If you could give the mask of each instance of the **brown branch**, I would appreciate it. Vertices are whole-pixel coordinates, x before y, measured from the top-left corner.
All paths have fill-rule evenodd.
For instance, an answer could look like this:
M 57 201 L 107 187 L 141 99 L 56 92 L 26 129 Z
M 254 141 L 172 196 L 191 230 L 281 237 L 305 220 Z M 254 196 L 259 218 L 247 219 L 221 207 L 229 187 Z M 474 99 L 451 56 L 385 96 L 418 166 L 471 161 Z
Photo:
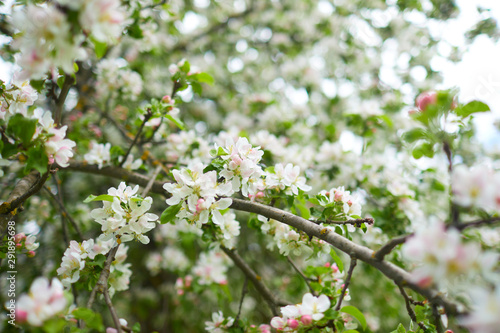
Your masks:
M 248 278 L 249 277 L 245 276 L 244 284 L 243 284 L 240 301 L 239 305 L 238 312 L 231 327 L 239 327 L 238 321 L 241 314 L 242 307 L 245 296 L 248 291 L 248 287 L 247 289 L 248 283 Z
M 324 220 L 326 221 L 317 220 L 315 221 L 309 220 L 317 224 L 323 223 L 324 224 L 331 224 L 344 225 L 351 224 L 360 227 L 362 223 L 367 223 L 365 224 L 373 225 L 374 223 L 374 219 L 372 218 L 363 218 L 359 219 L 352 219 L 344 221 Z
M 290 258 L 290 257 L 286 256 L 288 261 L 294 269 L 302 278 L 305 282 L 309 289 L 312 295 L 313 294 L 315 296 L 317 295 L 315 291 L 312 287 L 309 281 L 310 279 L 306 276 L 304 274 L 295 264 Z
M 104 298 L 107 305 L 111 313 L 112 318 L 115 326 L 118 333 L 122 333 L 122 328 L 116 310 L 113 305 L 109 294 L 107 286 L 106 286 L 103 291 Z
M 74 83 L 75 81 L 72 75 L 65 74 L 65 79 L 61 90 L 59 95 L 56 100 L 54 115 L 54 122 L 56 127 L 60 127 L 61 123 L 62 115 L 62 113 L 67 96 L 71 87 Z
M 100 175 L 106 176 L 114 178 L 119 179 L 139 185 L 145 187 L 149 183 L 150 179 L 149 177 L 144 175 L 127 170 L 119 167 L 111 166 L 105 166 L 99 169 L 97 165 L 89 165 L 85 163 L 79 162 L 73 162 L 66 168 L 62 169 L 62 171 L 77 171 Z M 163 188 L 163 184 L 166 182 L 154 181 L 151 187 L 151 191 L 155 193 L 162 194 L 167 194 Z
M 273 315 L 277 316 L 278 314 L 277 306 L 285 306 L 290 304 L 289 302 L 283 301 L 276 298 L 272 293 L 264 284 L 262 281 L 262 278 L 253 271 L 251 267 L 237 254 L 235 250 L 231 250 L 221 245 L 221 249 L 232 259 L 235 264 L 245 275 L 253 284 L 257 290 L 259 292 L 269 305 L 273 314 Z
M 133 140 L 123 158 L 119 165 L 121 167 L 122 167 L 135 144 L 136 144 L 141 134 L 146 122 L 152 117 L 152 113 L 151 109 L 148 109 L 146 114 L 144 117 L 143 121 L 140 126 Z
M 340 297 L 337 304 L 335 308 L 336 311 L 339 311 L 343 300 L 346 294 L 346 292 L 350 283 L 354 269 L 357 263 L 357 262 L 356 258 L 351 256 L 351 259 L 350 266 L 347 273 L 346 279 L 345 279 L 343 288 L 341 292 Z
M 5 202 L 0 205 L 0 239 L 2 238 L 6 230 L 8 221 L 10 221 L 24 201 L 39 191 L 48 178 L 50 172 L 47 172 L 40 177 L 40 173 L 33 169 L 29 174 L 22 178 L 15 186 L 13 190 Z
M 142 196 L 144 199 L 151 189 L 156 179 L 156 178 L 162 169 L 162 165 L 158 165 L 154 171 L 148 183 L 144 189 L 142 193 Z
M 392 239 L 382 246 L 374 255 L 374 259 L 381 261 L 382 261 L 387 254 L 388 254 L 398 245 L 405 243 L 408 238 L 414 234 L 410 234 L 412 235 L 406 235 L 395 238 Z
M 488 225 L 498 223 L 500 222 L 500 217 L 492 217 L 494 218 L 479 220 L 470 222 L 458 223 L 457 225 L 453 226 L 460 231 L 462 231 L 467 228 L 474 227 L 479 227 L 484 225 Z
M 84 239 L 80 229 L 75 221 L 68 212 L 63 204 L 58 197 L 56 197 L 45 185 L 43 188 L 49 195 L 58 206 L 61 212 L 61 216 L 68 221 L 69 221 L 72 226 L 78 235 L 79 239 L 82 240 Z
M 342 251 L 374 267 L 397 284 L 402 284 L 412 289 L 425 297 L 432 303 L 436 303 L 443 306 L 449 315 L 455 315 L 459 313 L 456 304 L 449 301 L 440 293 L 434 289 L 421 287 L 412 281 L 411 275 L 403 269 L 393 264 L 386 261 L 381 261 L 374 258 L 374 251 L 370 249 L 355 243 L 327 229 L 313 223 L 303 218 L 282 210 L 255 202 L 232 198 L 232 203 L 231 208 L 234 209 L 262 215 L 289 225 L 308 234 L 323 240 Z
M 418 322 L 416 315 L 412 307 L 411 308 L 411 304 L 413 301 L 409 296 L 401 285 L 398 285 L 399 290 L 405 301 L 406 308 L 409 315 L 412 321 L 418 324 L 421 329 L 425 332 L 427 329 L 425 325 L 421 322 Z
M 95 299 L 97 292 L 103 293 L 107 289 L 107 285 L 110 273 L 110 268 L 111 264 L 114 260 L 116 254 L 119 247 L 119 243 L 118 245 L 111 249 L 107 255 L 107 259 L 106 260 L 102 271 L 96 284 L 92 290 L 91 294 L 87 303 L 87 308 L 91 308 Z

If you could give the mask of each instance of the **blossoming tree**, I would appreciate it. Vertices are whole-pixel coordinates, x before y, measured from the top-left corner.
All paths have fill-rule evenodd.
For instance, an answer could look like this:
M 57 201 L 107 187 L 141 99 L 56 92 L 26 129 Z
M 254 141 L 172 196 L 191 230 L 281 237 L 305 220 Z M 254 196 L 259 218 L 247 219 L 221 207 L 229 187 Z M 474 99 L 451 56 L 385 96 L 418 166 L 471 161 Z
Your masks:
M 500 325 L 500 289 L 499 258 L 500 164 L 475 141 L 472 121 L 476 113 L 490 111 L 480 100 L 460 101 L 455 90 L 435 91 L 441 77 L 429 63 L 436 54 L 454 61 L 464 49 L 446 43 L 433 28 L 459 13 L 452 0 L 416 1 L 288 1 L 242 0 L 221 1 L 99 0 L 27 0 L 4 4 L 0 27 L 4 66 L 11 76 L 0 85 L 0 172 L 2 189 L 0 211 L 0 299 L 5 309 L 0 318 L 1 332 L 444 332 L 495 333 Z M 498 35 L 495 21 L 486 15 L 467 36 L 471 40 L 480 34 Z

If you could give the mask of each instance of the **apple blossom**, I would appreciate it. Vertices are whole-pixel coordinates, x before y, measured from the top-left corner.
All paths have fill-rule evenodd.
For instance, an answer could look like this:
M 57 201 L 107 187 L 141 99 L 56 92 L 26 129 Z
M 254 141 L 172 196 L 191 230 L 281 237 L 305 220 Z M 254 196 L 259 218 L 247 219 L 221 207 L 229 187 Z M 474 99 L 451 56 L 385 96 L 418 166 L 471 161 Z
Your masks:
M 29 324 L 35 326 L 41 326 L 44 322 L 53 317 L 62 314 L 69 304 L 64 294 L 62 285 L 57 278 L 52 279 L 50 285 L 48 279 L 44 277 L 39 277 L 33 281 L 29 290 L 29 294 L 22 294 L 17 301 L 16 308 L 16 315 L 21 322 L 25 321 Z

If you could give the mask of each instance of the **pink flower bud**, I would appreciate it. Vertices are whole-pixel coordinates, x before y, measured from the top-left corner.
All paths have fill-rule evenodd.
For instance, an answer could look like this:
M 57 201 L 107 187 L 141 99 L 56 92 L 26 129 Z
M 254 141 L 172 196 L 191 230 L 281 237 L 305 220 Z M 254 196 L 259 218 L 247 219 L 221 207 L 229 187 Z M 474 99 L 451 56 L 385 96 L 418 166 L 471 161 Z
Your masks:
M 313 321 L 312 316 L 310 315 L 304 315 L 301 317 L 301 321 L 304 325 L 308 326 L 306 325 L 311 325 Z
M 421 111 L 425 111 L 427 109 L 428 105 L 432 105 L 437 103 L 437 93 L 434 91 L 429 91 L 427 92 L 421 93 L 416 99 L 416 104 L 417 108 Z
M 27 321 L 27 317 L 28 313 L 27 312 L 22 310 L 16 309 L 15 315 L 16 313 L 16 319 L 19 323 L 23 323 Z
M 166 95 L 162 97 L 162 102 L 169 104 L 172 102 L 171 96 L 170 95 Z
M 324 267 L 327 267 L 328 268 L 332 265 L 328 262 L 324 264 Z
M 109 327 L 106 329 L 106 333 L 118 333 L 118 332 L 115 328 Z
M 299 326 L 299 322 L 295 319 L 290 318 L 290 319 L 287 320 L 287 326 L 293 329 L 295 329 Z
M 264 197 L 264 193 L 261 191 L 260 191 L 256 193 L 256 197 L 259 198 L 260 198 Z
M 185 285 L 186 287 L 190 287 L 193 280 L 192 276 L 188 275 L 187 275 L 184 280 L 185 281 Z
M 333 272 L 336 273 L 340 270 L 339 269 L 337 265 L 335 264 L 334 263 L 331 267 Z
M 14 240 L 16 243 L 20 243 L 21 241 L 26 239 L 26 235 L 23 233 L 19 233 L 14 236 Z
M 446 330 L 445 333 L 455 333 L 451 330 Z
M 34 257 L 36 253 L 34 252 L 36 251 L 28 251 L 27 253 L 27 257 L 32 258 Z
M 198 200 L 196 206 L 196 212 L 199 213 L 204 209 L 203 205 L 205 201 L 205 200 L 201 198 L 199 199 Z
M 20 243 L 18 243 L 15 245 L 17 249 L 21 249 L 22 248 L 22 244 Z
M 261 332 L 262 333 L 271 333 L 271 327 L 269 325 L 265 324 L 261 324 L 259 327 L 259 328 Z

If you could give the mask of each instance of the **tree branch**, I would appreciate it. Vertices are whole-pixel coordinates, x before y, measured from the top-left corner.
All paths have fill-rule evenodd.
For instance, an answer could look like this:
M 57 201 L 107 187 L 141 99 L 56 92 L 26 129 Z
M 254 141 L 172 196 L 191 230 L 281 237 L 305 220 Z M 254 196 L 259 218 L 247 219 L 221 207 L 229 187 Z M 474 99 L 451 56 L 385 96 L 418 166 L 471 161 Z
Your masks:
M 382 261 L 387 254 L 388 254 L 398 245 L 405 243 L 406 241 L 411 235 L 406 235 L 395 238 L 394 238 L 389 241 L 380 248 L 374 255 L 374 259 L 381 261 Z
M 360 227 L 362 223 L 367 223 L 365 224 L 373 225 L 374 223 L 374 219 L 372 218 L 364 218 L 360 219 L 352 219 L 344 221 L 324 220 L 326 221 L 316 220 L 317 221 L 309 220 L 317 224 L 323 223 L 324 224 L 333 224 L 344 225 L 351 224 Z
M 263 283 L 260 276 L 256 274 L 238 254 L 233 250 L 231 250 L 221 245 L 221 249 L 232 259 L 235 264 L 245 275 L 253 284 L 257 290 L 263 297 L 269 305 L 274 316 L 278 315 L 277 306 L 285 306 L 290 304 L 289 302 L 278 300 L 271 292 Z
M 70 223 L 77 233 L 80 240 L 84 239 L 80 229 L 75 221 L 67 211 L 63 203 L 45 186 L 43 188 L 49 195 L 58 206 L 61 212 L 62 217 L 69 221 Z
M 49 171 L 40 177 L 40 172 L 33 170 L 18 182 L 5 202 L 0 205 L 0 239 L 2 238 L 6 230 L 8 221 L 11 220 L 12 216 L 16 214 L 16 209 L 21 206 L 23 202 L 40 190 L 47 179 L 48 179 Z
M 412 300 L 401 285 L 397 285 L 405 301 L 406 308 L 409 315 L 412 321 L 418 324 L 420 328 L 424 331 L 426 331 L 426 327 L 422 322 L 418 322 L 416 315 L 412 307 L 411 306 Z
M 302 277 L 309 289 L 312 295 L 313 294 L 314 296 L 318 295 L 316 293 L 309 282 L 310 279 L 306 276 L 304 274 L 295 264 L 290 258 L 290 257 L 286 256 L 288 261 L 297 273 Z
M 150 179 L 149 177 L 144 175 L 127 170 L 119 167 L 111 166 L 105 166 L 100 169 L 95 165 L 88 165 L 84 163 L 80 162 L 73 162 L 66 168 L 61 170 L 77 171 L 106 176 L 123 180 L 127 182 L 131 182 L 139 185 L 145 187 L 149 183 Z M 163 188 L 163 184 L 166 182 L 154 181 L 151 187 L 151 191 L 155 193 L 162 194 L 167 194 Z
M 73 77 L 71 75 L 65 74 L 65 79 L 62 88 L 58 97 L 56 100 L 55 108 L 54 113 L 54 122 L 56 127 L 60 127 L 61 123 L 62 115 L 62 113 L 67 96 L 71 87 L 74 83 L 75 81 Z
M 103 291 L 104 298 L 107 305 L 111 313 L 112 318 L 115 326 L 118 333 L 121 333 L 122 331 L 121 325 L 116 310 L 113 305 L 109 294 L 107 286 L 106 286 Z
M 151 109 L 148 109 L 146 114 L 144 117 L 143 121 L 140 126 L 133 140 L 123 158 L 119 165 L 121 167 L 122 167 L 135 144 L 136 144 L 141 134 L 146 122 L 151 118 L 152 114 Z
M 119 243 L 118 245 L 112 248 L 109 252 L 102 271 L 97 282 L 92 291 L 87 304 L 87 308 L 91 308 L 95 299 L 97 292 L 103 293 L 106 288 L 107 291 L 107 286 L 108 280 L 110 273 L 110 268 L 111 264 L 114 260 L 116 254 L 119 247 Z
M 336 311 L 339 311 L 349 285 L 355 267 L 357 263 L 357 261 L 355 257 L 351 257 L 350 267 L 349 268 L 347 274 L 341 294 L 337 304 L 335 308 Z
M 282 210 L 264 205 L 259 203 L 233 198 L 231 208 L 238 210 L 259 214 L 276 220 L 303 231 L 310 236 L 314 236 L 325 241 L 338 249 L 363 261 L 377 269 L 390 279 L 399 284 L 407 286 L 425 297 L 432 303 L 436 303 L 442 305 L 448 314 L 455 315 L 459 313 L 456 305 L 443 297 L 437 290 L 430 288 L 424 288 L 411 281 L 412 279 L 410 274 L 401 268 L 391 263 L 375 259 L 373 250 L 357 244 L 327 229 L 313 223 L 303 218 Z

